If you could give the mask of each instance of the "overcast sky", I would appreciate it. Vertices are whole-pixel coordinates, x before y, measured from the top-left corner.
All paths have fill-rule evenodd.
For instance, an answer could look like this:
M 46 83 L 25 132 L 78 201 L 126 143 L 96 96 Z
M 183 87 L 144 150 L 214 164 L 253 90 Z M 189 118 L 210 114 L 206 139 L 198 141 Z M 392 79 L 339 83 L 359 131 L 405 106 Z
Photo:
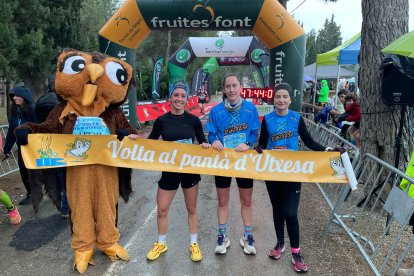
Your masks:
M 318 30 L 322 28 L 326 18 L 330 19 L 333 13 L 335 16 L 335 22 L 341 26 L 341 32 L 343 40 L 344 41 L 350 38 L 360 31 L 362 22 L 361 5 L 361 0 L 339 0 L 335 3 L 325 3 L 324 0 L 299 0 L 289 0 L 287 3 L 287 10 L 293 14 L 295 18 L 299 19 L 303 23 L 306 33 L 312 29 Z M 410 0 L 409 11 L 409 29 L 410 31 L 414 30 L 414 1 Z M 304 3 L 292 13 L 291 11 L 300 5 L 303 1 Z

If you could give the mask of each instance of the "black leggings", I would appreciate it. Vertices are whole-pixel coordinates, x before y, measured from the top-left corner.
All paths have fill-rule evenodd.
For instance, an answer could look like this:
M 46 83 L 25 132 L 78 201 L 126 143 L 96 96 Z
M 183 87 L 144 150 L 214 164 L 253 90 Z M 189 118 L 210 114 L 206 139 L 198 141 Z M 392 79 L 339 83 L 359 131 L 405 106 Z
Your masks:
M 27 168 L 25 166 L 21 153 L 20 147 L 18 147 L 18 164 L 19 170 L 21 177 L 23 183 L 26 189 L 27 193 L 27 195 L 31 195 L 31 182 L 29 181 L 29 177 Z
M 297 182 L 266 181 L 266 185 L 272 206 L 273 210 L 273 216 L 275 231 L 276 231 L 277 241 L 284 244 L 284 221 L 286 221 L 288 236 L 289 236 L 291 248 L 299 248 L 299 226 L 297 213 L 300 199 L 301 183 Z

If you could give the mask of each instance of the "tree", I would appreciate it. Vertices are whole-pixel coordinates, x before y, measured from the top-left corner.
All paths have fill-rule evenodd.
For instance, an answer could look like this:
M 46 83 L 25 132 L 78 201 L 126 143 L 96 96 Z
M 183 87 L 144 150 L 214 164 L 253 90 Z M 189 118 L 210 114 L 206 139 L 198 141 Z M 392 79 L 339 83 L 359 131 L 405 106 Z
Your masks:
M 318 53 L 316 40 L 317 40 L 316 32 L 313 28 L 309 33 L 306 34 L 306 48 L 305 65 L 308 65 L 314 63 L 316 60 L 316 56 Z
M 13 17 L 13 13 L 15 2 L 9 1 L 0 1 L 0 10 L 2 11 L 0 14 L 0 77 L 6 80 L 10 80 L 16 73 L 14 69 L 10 64 L 11 60 L 16 59 L 17 55 L 16 42 L 17 44 L 17 36 L 16 31 L 12 23 Z
M 370 153 L 391 164 L 394 164 L 394 146 L 398 130 L 400 119 L 400 113 L 401 107 L 391 107 L 384 104 L 381 97 L 381 83 L 379 66 L 383 57 L 381 50 L 398 37 L 408 31 L 408 0 L 386 0 L 382 1 L 372 0 L 362 0 L 362 13 L 363 19 L 361 37 L 360 64 L 360 98 L 362 118 L 361 125 L 362 149 L 364 153 Z M 410 134 L 409 121 L 408 119 L 404 129 L 405 144 L 403 146 L 403 154 L 404 158 L 400 164 L 406 164 L 413 148 L 413 142 Z
M 322 29 L 318 31 L 318 33 L 316 41 L 317 45 L 316 52 L 319 53 L 323 53 L 333 49 L 334 48 L 340 45 L 341 45 L 342 41 L 340 29 L 340 26 L 336 24 L 335 20 L 334 19 L 334 15 L 332 14 L 330 21 L 327 18 Z

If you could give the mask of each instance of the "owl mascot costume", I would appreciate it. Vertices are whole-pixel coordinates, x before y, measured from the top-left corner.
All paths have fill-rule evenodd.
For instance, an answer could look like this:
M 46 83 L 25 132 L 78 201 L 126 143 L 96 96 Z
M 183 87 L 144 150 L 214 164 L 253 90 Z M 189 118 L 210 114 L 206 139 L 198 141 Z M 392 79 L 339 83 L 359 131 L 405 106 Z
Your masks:
M 116 134 L 118 139 L 122 139 L 130 134 L 136 134 L 136 130 L 130 125 L 119 107 L 126 99 L 128 88 L 133 74 L 131 66 L 124 61 L 99 53 L 86 53 L 70 49 L 64 50 L 58 58 L 57 65 L 55 88 L 58 95 L 63 98 L 63 102 L 54 108 L 43 124 L 27 123 L 16 130 L 16 136 L 23 144 L 27 144 L 27 138 L 29 133 L 44 133 L 77 134 L 75 125 L 82 121 L 82 117 L 99 117 L 102 123 L 102 134 Z M 74 251 L 74 261 L 73 268 L 81 274 L 87 270 L 88 264 L 96 264 L 92 258 L 95 246 L 106 254 L 113 261 L 118 259 L 129 260 L 129 256 L 125 249 L 118 243 L 120 235 L 116 225 L 117 213 L 117 205 L 119 194 L 127 201 L 131 190 L 131 169 L 120 168 L 96 164 L 67 167 L 66 178 L 66 184 L 72 230 L 72 239 L 71 246 Z

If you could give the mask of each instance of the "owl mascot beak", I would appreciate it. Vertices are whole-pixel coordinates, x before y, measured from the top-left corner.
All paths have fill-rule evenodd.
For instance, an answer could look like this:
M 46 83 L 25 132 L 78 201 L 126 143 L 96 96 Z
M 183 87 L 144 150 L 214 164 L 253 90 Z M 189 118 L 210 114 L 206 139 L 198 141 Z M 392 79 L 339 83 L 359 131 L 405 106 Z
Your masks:
M 95 99 L 97 91 L 97 85 L 95 85 L 96 80 L 100 78 L 103 75 L 104 71 L 103 67 L 98 64 L 92 63 L 94 64 L 90 64 L 86 67 L 86 71 L 90 79 L 91 83 L 88 83 L 84 85 L 82 97 L 82 105 L 84 106 L 88 106 L 92 104 Z

